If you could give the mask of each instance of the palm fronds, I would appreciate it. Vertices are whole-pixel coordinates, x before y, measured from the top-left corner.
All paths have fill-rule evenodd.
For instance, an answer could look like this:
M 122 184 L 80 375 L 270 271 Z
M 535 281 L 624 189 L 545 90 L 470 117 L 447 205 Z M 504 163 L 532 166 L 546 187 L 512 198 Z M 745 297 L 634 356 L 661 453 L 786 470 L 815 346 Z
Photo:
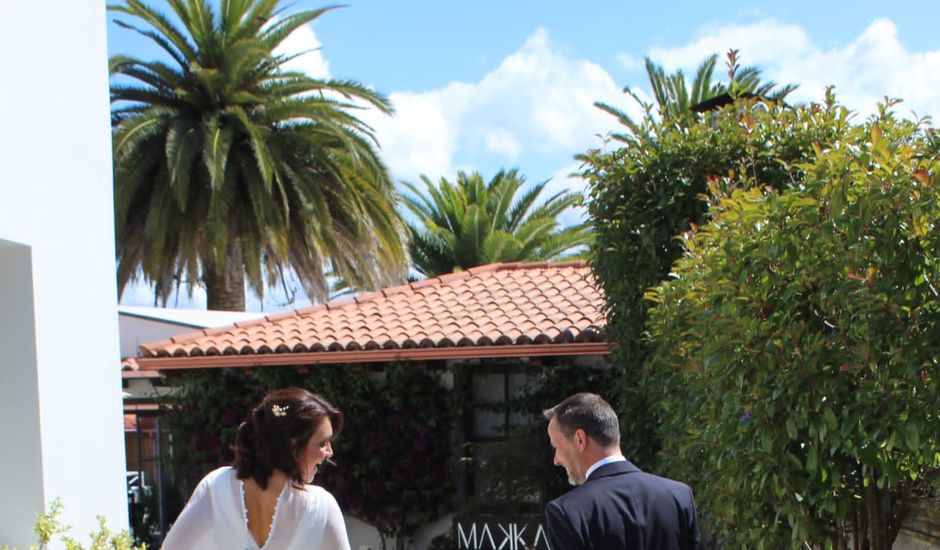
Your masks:
M 415 269 L 427 276 L 434 276 L 489 263 L 556 259 L 575 250 L 587 249 L 593 238 L 587 223 L 563 228 L 558 218 L 562 213 L 582 203 L 582 195 L 572 192 L 559 192 L 538 204 L 539 198 L 548 182 L 541 182 L 524 191 L 525 179 L 515 170 L 499 172 L 487 183 L 479 173 L 458 173 L 456 183 L 442 178 L 436 183 L 425 176 L 420 177 L 424 189 L 407 182 L 403 184 L 410 194 L 404 196 L 404 205 L 419 221 L 411 226 L 411 254 Z
M 276 48 L 294 31 L 334 8 L 328 7 L 285 15 L 279 0 L 222 0 L 216 10 L 210 0 L 168 0 L 175 21 L 139 0 L 130 0 L 108 7 L 122 19 L 118 24 L 155 42 L 175 63 L 146 61 L 123 55 L 111 58 L 112 89 L 117 247 L 119 288 L 140 275 L 161 292 L 172 290 L 167 283 L 185 277 L 189 288 L 204 281 L 207 270 L 233 272 L 259 295 L 290 269 L 313 300 L 330 294 L 326 273 L 331 271 L 357 288 L 372 288 L 404 279 L 408 258 L 405 224 L 396 209 L 398 195 L 378 152 L 374 131 L 355 114 L 365 106 L 392 113 L 387 98 L 354 81 L 318 79 L 281 68 L 293 56 L 274 53 Z M 206 288 L 212 304 L 213 288 Z

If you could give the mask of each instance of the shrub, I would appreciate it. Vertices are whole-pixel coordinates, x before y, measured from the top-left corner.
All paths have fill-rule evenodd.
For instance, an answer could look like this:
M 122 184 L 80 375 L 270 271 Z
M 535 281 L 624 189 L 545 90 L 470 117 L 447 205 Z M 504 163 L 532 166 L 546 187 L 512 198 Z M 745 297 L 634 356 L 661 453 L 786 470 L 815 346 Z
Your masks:
M 698 115 L 692 120 L 659 119 L 650 114 L 620 141 L 610 142 L 619 148 L 591 150 L 579 157 L 590 192 L 588 208 L 597 232 L 592 268 L 607 297 L 608 340 L 617 346 L 612 359 L 621 371 L 618 403 L 625 436 L 624 452 L 642 467 L 654 467 L 659 444 L 647 397 L 649 381 L 644 378 L 643 365 L 649 352 L 644 338 L 648 304 L 642 299 L 646 290 L 664 280 L 683 249 L 676 237 L 694 225 L 704 223 L 707 205 L 701 198 L 711 177 L 732 175 L 746 186 L 755 183 L 781 190 L 799 184 L 803 177 L 800 165 L 815 158 L 814 144 L 827 148 L 853 130 L 846 110 L 838 108 L 831 92 L 823 104 L 797 108 L 743 100 L 721 111 Z
M 654 304 L 648 324 L 653 350 L 645 372 L 664 447 L 659 459 L 667 473 L 692 482 L 705 523 L 727 547 L 779 548 L 806 544 L 817 547 L 889 549 L 913 498 L 926 492 L 940 471 L 940 231 L 940 163 L 934 134 L 917 123 L 896 119 L 887 102 L 871 121 L 839 131 L 833 140 L 813 142 L 814 153 L 788 170 L 798 174 L 781 193 L 749 168 L 710 180 L 711 207 L 708 224 L 686 234 L 680 244 L 685 255 L 674 265 L 672 278 L 648 293 Z M 788 124 L 817 121 L 818 114 L 794 112 Z
M 42 550 L 46 549 L 59 537 L 66 550 L 85 550 L 84 546 L 74 539 L 64 535 L 70 531 L 70 527 L 62 523 L 59 519 L 63 506 L 58 499 L 53 499 L 49 506 L 49 510 L 39 516 L 34 530 L 39 538 L 39 545 L 30 548 Z M 102 515 L 97 516 L 98 524 L 98 530 L 92 532 L 89 536 L 91 540 L 87 550 L 147 550 L 146 543 L 136 547 L 130 534 L 127 530 L 122 530 L 116 533 L 112 533 L 106 524 L 106 520 Z M 1 546 L 0 550 L 15 550 L 8 546 Z

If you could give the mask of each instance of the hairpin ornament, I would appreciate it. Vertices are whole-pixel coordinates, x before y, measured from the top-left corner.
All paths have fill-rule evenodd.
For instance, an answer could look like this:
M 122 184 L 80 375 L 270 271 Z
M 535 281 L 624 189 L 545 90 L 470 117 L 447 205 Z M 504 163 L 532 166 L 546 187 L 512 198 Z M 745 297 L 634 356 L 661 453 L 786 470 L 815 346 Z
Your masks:
M 281 406 L 274 403 L 271 407 L 271 411 L 274 416 L 279 417 L 283 417 L 287 415 L 287 411 L 290 407 L 287 405 Z

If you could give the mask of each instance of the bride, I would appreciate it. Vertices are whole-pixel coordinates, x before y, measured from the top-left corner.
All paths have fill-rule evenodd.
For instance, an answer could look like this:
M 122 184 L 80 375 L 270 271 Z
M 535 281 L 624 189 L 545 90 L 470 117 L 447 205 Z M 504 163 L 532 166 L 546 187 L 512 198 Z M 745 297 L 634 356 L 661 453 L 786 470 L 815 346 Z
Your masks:
M 186 506 L 170 530 L 162 546 L 163 550 L 244 548 L 254 550 L 317 548 L 323 550 L 349 550 L 349 544 L 343 517 L 335 498 L 322 487 L 310 485 L 320 464 L 332 457 L 331 439 L 342 429 L 343 417 L 341 412 L 320 396 L 299 388 L 288 388 L 269 393 L 253 411 L 249 420 L 240 425 L 236 439 L 234 464 L 210 472 L 198 485 Z

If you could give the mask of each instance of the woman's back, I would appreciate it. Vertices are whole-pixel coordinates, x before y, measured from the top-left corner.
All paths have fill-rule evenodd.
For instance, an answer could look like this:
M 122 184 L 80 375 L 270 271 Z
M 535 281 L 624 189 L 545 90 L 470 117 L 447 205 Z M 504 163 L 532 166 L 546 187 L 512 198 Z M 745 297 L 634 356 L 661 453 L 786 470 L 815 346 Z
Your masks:
M 236 548 L 271 550 L 317 549 L 330 550 L 348 550 L 349 546 L 343 518 L 338 505 L 332 495 L 320 487 L 309 485 L 299 489 L 288 482 L 284 483 L 274 502 L 273 512 L 266 498 L 254 489 L 261 489 L 256 485 L 246 493 L 246 484 L 254 482 L 239 480 L 233 467 L 224 467 L 211 472 L 202 480 L 164 542 L 163 550 L 179 550 L 195 548 L 228 550 Z M 258 544 L 256 538 L 266 537 L 263 545 Z M 269 520 L 270 527 L 262 525 Z
M 262 488 L 254 479 L 250 478 L 242 481 L 242 498 L 244 502 L 244 509 L 249 532 L 258 547 L 264 547 L 270 536 L 276 518 L 276 514 L 283 495 L 285 486 L 288 482 L 287 476 L 276 469 L 268 479 L 266 487 Z

